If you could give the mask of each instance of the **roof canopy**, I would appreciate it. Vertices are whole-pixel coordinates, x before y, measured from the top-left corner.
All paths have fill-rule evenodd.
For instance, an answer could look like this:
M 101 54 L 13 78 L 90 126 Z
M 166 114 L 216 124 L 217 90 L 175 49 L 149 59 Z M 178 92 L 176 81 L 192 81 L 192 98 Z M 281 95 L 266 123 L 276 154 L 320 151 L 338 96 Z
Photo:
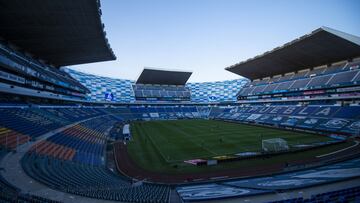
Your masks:
M 108 43 L 104 29 L 104 26 L 101 21 L 101 13 L 99 0 L 50 0 L 46 1 L 40 0 L 11 0 L 7 1 L 1 1 L 0 12 L 0 37 L 1 37 L 27 52 L 33 54 L 35 58 L 39 58 L 44 60 L 48 63 L 57 66 L 73 65 L 78 64 L 111 60 L 115 60 L 116 58 Z
M 300 70 L 305 69 L 349 59 L 360 56 L 360 37 L 355 36 L 326 27 L 322 27 L 307 35 L 301 37 L 280 47 L 278 47 L 261 55 L 255 57 L 226 68 L 229 71 L 235 73 L 253 80 L 270 76 L 277 75 Z
M 150 84 L 171 85 L 185 85 L 187 81 L 190 77 L 192 73 L 193 72 L 176 71 L 162 70 L 150 68 L 144 68 L 141 74 L 135 83 L 140 84 Z

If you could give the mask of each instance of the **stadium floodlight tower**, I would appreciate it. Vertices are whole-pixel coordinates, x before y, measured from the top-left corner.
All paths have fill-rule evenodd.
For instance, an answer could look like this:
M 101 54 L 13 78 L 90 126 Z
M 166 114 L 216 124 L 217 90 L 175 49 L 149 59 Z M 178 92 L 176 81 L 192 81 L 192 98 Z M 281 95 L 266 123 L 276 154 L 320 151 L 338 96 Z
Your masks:
M 135 97 L 137 101 L 169 101 L 173 102 L 176 101 L 190 101 L 190 91 L 185 85 L 193 72 L 187 71 L 181 71 L 167 70 L 151 68 L 144 68 L 142 72 L 133 86 Z

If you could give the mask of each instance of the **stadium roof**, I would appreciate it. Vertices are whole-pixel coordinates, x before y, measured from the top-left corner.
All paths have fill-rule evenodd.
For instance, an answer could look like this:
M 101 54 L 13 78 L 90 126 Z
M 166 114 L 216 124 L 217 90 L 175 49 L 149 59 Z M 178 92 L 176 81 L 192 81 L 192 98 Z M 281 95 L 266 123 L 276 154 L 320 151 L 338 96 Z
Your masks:
M 314 67 L 332 63 L 353 58 L 360 56 L 360 37 L 352 35 L 326 27 L 322 27 L 317 29 L 309 34 L 301 37 L 274 49 L 263 54 L 226 68 L 229 71 L 251 79 L 257 79 L 272 76 Z
M 10 0 L 8 1 L 1 1 L 0 6 L 0 37 L 8 41 L 27 52 L 33 54 L 35 58 L 43 59 L 48 63 L 57 66 L 71 65 L 111 60 L 115 60 L 116 58 L 108 42 L 101 19 L 100 0 L 58 0 L 60 1 L 50 0 L 46 1 L 40 0 Z
M 192 72 L 177 71 L 163 70 L 151 68 L 144 68 L 142 72 L 136 82 L 138 84 L 150 84 L 171 85 L 185 85 L 192 73 Z

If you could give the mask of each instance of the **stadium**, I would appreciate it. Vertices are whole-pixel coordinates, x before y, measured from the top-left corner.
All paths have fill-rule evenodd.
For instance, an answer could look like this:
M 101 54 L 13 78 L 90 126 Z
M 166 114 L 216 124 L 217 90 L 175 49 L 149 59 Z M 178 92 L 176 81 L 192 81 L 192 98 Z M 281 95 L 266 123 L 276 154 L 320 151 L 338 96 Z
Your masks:
M 101 17 L 103 12 L 99 0 L 18 1 L 0 1 L 0 113 L 0 202 L 36 202 L 42 203 L 75 202 L 164 202 L 172 203 L 195 202 L 360 202 L 360 37 L 337 29 L 323 26 L 264 53 L 227 67 L 222 67 L 223 71 L 237 74 L 237 79 L 206 82 L 190 82 L 193 71 L 145 67 L 136 79 L 106 77 L 71 68 L 75 65 L 118 60 L 107 37 Z

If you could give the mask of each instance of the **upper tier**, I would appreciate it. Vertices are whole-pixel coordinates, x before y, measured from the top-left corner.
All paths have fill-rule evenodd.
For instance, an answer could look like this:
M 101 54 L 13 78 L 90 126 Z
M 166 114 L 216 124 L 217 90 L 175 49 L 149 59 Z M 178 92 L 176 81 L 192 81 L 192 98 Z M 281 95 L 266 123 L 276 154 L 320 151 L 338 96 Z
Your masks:
M 274 95 L 285 96 L 291 95 L 293 96 L 310 94 L 309 90 L 313 91 L 311 94 L 316 90 L 323 90 L 316 93 L 317 94 L 321 94 L 333 92 L 342 92 L 341 86 L 342 87 L 358 86 L 360 81 L 360 69 L 359 71 L 360 60 L 352 62 L 345 62 L 327 67 L 323 66 L 312 70 L 305 70 L 294 73 L 290 73 L 280 76 L 253 81 L 245 86 L 237 95 L 241 99 L 264 97 L 274 97 Z
M 88 90 L 76 80 L 69 75 L 69 74 L 54 67 L 41 62 L 41 61 L 29 56 L 22 52 L 15 50 L 12 45 L 0 40 L 0 82 L 1 86 L 0 90 L 2 91 L 21 94 L 32 90 L 32 94 L 37 94 L 44 93 L 43 96 L 52 94 L 54 96 L 59 95 L 63 95 L 64 97 L 82 99 L 88 91 Z
M 76 79 L 91 91 L 88 95 L 90 101 L 99 102 L 105 101 L 105 95 L 112 93 L 114 102 L 121 102 L 126 103 L 131 102 L 135 102 L 135 95 L 132 87 L 136 82 L 132 80 L 120 79 L 98 76 L 77 71 L 70 69 L 65 69 L 66 72 Z M 190 97 L 192 102 L 198 102 L 202 103 L 211 102 L 236 101 L 236 93 L 249 81 L 245 79 L 235 79 L 237 80 L 232 80 L 212 82 L 190 83 L 185 84 L 185 88 L 190 90 L 191 94 Z

